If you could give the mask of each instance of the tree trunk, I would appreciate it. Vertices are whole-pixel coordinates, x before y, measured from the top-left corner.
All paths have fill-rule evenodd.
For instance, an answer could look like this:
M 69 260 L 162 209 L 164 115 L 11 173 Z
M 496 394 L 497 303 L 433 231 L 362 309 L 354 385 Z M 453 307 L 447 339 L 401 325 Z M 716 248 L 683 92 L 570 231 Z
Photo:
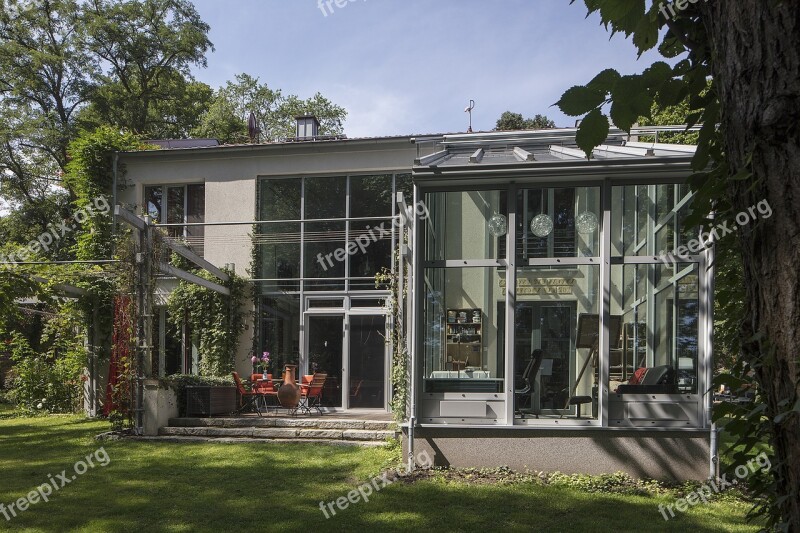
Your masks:
M 728 189 L 736 213 L 743 212 L 765 199 L 774 213 L 766 220 L 756 212 L 759 220 L 738 228 L 745 268 L 744 276 L 747 299 L 743 329 L 744 353 L 748 360 L 763 363 L 756 370 L 756 378 L 764 394 L 768 415 L 773 421 L 776 415 L 796 405 L 800 396 L 800 224 L 800 11 L 795 0 L 780 2 L 761 0 L 719 0 L 698 4 L 712 49 L 712 67 L 722 111 L 722 135 L 732 174 L 747 167 L 748 158 L 752 155 L 753 180 L 731 181 Z M 795 531 L 800 531 L 800 412 L 796 411 L 774 427 L 774 452 L 779 464 L 772 467 L 779 494 L 788 496 L 780 506 L 783 517 Z M 755 334 L 763 334 L 762 340 L 752 341 Z

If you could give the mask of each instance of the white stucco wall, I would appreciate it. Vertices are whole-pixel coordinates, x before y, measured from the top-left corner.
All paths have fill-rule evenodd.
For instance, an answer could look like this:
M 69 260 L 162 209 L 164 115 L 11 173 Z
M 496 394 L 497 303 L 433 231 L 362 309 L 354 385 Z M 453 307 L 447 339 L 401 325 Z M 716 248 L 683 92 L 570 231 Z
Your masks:
M 120 154 L 120 167 L 124 172 L 118 192 L 118 202 L 139 214 L 144 213 L 144 188 L 151 185 L 205 184 L 205 223 L 246 222 L 242 225 L 209 225 L 205 227 L 204 257 L 218 267 L 233 263 L 237 274 L 249 279 L 252 248 L 250 236 L 257 214 L 256 198 L 258 178 L 272 176 L 285 177 L 410 172 L 418 148 L 407 138 L 352 140 L 175 150 L 163 150 L 125 154 Z M 242 333 L 236 359 L 236 370 L 248 376 L 251 368 L 248 356 L 252 346 L 254 308 L 250 299 L 246 304 L 247 330 Z

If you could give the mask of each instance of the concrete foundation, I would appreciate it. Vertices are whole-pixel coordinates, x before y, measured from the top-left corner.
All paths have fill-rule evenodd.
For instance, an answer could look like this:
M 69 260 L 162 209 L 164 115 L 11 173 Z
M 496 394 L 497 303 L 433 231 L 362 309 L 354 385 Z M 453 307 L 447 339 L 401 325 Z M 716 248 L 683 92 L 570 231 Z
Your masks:
M 154 436 L 158 435 L 160 429 L 169 425 L 169 420 L 178 416 L 178 406 L 176 393 L 170 388 L 162 388 L 159 384 L 159 380 L 146 380 L 144 383 L 144 393 L 143 397 L 144 413 L 143 433 L 147 436 Z
M 595 475 L 623 471 L 637 478 L 650 478 L 664 480 L 706 480 L 709 476 L 710 439 L 709 430 L 685 431 L 565 430 L 530 428 L 443 428 L 419 427 L 415 430 L 415 456 L 425 451 L 437 466 L 450 466 L 460 468 L 493 468 L 505 466 L 518 471 L 536 471 L 591 474 Z M 408 428 L 403 428 L 403 449 L 407 453 L 408 441 Z

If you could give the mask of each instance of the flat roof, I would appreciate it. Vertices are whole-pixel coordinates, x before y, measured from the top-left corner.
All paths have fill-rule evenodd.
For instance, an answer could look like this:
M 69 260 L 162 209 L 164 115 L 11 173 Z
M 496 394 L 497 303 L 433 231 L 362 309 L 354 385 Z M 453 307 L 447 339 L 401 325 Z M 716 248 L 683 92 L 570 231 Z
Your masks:
M 439 149 L 433 153 L 415 160 L 415 170 L 471 167 L 547 163 L 564 161 L 611 160 L 641 160 L 645 158 L 689 158 L 696 152 L 697 146 L 639 141 L 640 137 L 644 136 L 657 138 L 657 133 L 687 130 L 684 125 L 653 128 L 636 128 L 629 133 L 615 128 L 611 130 L 605 142 L 594 149 L 589 159 L 576 142 L 577 129 L 573 128 L 508 132 L 496 132 L 477 134 L 444 135 L 440 141 L 427 141 L 439 144 Z

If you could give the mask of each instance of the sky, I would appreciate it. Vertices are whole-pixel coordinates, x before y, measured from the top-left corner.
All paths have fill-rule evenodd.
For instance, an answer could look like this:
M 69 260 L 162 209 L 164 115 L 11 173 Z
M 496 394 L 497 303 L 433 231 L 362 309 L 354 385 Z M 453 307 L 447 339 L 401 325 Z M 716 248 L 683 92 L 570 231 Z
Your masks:
M 576 120 L 551 107 L 570 86 L 587 83 L 604 68 L 615 68 L 623 74 L 639 73 L 659 58 L 653 51 L 638 59 L 634 46 L 621 35 L 611 37 L 596 14 L 588 18 L 582 1 L 570 5 L 569 0 L 338 0 L 329 0 L 279 0 L 193 0 L 201 16 L 211 27 L 210 38 L 216 49 L 207 55 L 208 67 L 194 69 L 195 78 L 217 88 L 239 73 L 249 73 L 275 89 L 307 99 L 317 91 L 349 112 L 344 131 L 350 137 L 466 132 L 470 117 L 463 110 L 474 99 L 473 130 L 492 130 L 502 112 L 509 110 L 531 117 L 544 113 L 560 127 L 573 127 Z

